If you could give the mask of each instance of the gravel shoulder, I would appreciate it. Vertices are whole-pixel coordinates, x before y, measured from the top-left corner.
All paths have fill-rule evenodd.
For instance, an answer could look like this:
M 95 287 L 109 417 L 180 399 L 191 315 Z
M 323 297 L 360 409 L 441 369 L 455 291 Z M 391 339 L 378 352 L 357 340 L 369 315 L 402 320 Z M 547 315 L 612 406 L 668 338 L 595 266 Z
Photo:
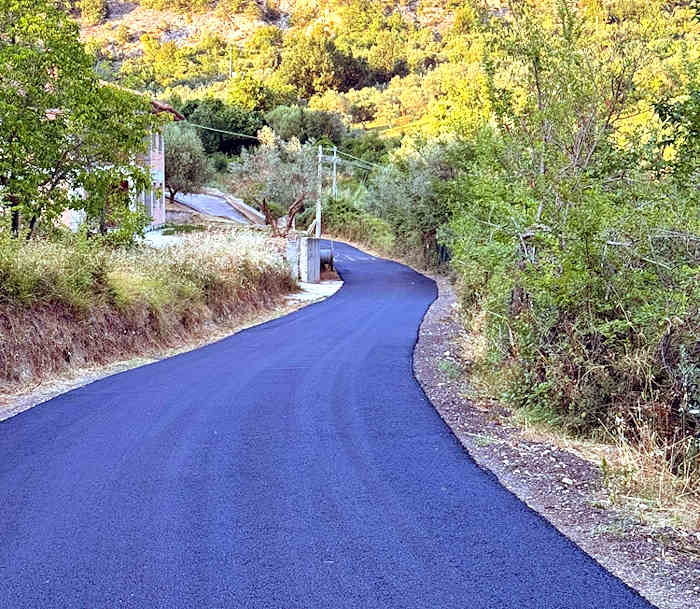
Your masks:
M 469 338 L 458 319 L 455 291 L 446 278 L 438 277 L 439 297 L 433 304 L 423 320 L 414 354 L 414 370 L 418 380 L 443 419 L 479 465 L 495 474 L 503 485 L 550 522 L 608 570 L 662 609 L 687 609 L 700 606 L 700 531 L 682 531 L 643 522 L 612 504 L 597 464 L 545 437 L 532 439 L 506 409 L 496 404 L 486 407 L 469 400 L 468 363 L 460 358 L 460 343 Z

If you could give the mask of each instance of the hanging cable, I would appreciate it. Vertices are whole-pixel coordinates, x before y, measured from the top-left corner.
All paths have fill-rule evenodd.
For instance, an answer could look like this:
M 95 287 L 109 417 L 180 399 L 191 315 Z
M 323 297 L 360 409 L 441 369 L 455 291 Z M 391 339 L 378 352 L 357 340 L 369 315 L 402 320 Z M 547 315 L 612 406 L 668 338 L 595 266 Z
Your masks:
M 258 137 L 245 134 L 228 131 L 225 130 L 208 127 L 190 122 L 191 121 L 185 121 L 185 123 L 191 126 L 202 129 L 225 134 L 257 141 L 262 141 Z

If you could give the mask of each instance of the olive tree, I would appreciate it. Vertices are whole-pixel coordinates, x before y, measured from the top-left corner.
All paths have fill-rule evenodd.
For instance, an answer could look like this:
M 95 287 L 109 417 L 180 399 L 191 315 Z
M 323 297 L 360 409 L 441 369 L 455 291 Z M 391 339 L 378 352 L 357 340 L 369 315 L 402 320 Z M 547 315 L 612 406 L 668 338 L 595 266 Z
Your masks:
M 317 160 L 317 150 L 313 144 L 301 145 L 298 139 L 294 138 L 288 141 L 280 140 L 270 128 L 263 128 L 259 133 L 261 145 L 242 151 L 239 162 L 232 165 L 231 190 L 249 203 L 261 210 L 264 214 L 275 235 L 286 235 L 293 226 L 295 216 L 304 210 L 308 202 L 314 200 L 318 189 Z M 286 215 L 286 221 L 280 232 L 278 220 Z
M 193 128 L 173 124 L 167 127 L 164 134 L 165 144 L 165 182 L 172 201 L 178 192 L 191 193 L 200 191 L 212 173 L 211 164 L 206 154 L 201 140 Z

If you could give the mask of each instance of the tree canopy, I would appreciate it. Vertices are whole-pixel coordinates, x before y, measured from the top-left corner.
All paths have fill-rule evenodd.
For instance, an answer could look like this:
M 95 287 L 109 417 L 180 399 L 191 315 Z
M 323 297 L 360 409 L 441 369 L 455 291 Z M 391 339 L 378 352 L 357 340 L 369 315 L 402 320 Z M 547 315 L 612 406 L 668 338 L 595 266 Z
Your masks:
M 128 206 L 130 191 L 114 185 L 130 184 L 132 194 L 145 182 L 146 176 L 132 161 L 144 148 L 144 138 L 159 121 L 150 111 L 150 104 L 146 98 L 115 87 L 102 85 L 92 69 L 92 61 L 78 39 L 78 26 L 50 0 L 0 0 L 0 89 L 4 92 L 0 99 L 0 200 L 13 208 L 16 228 L 19 216 L 27 218 L 31 230 L 39 218 L 51 219 L 69 207 L 84 209 L 94 215 L 102 214 L 109 198 L 112 211 Z

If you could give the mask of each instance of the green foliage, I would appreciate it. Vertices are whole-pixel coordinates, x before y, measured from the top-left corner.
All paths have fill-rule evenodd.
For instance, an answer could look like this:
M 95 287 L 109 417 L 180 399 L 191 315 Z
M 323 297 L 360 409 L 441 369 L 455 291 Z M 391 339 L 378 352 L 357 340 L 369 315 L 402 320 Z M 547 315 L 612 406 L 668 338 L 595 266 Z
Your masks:
M 181 234 L 186 234 L 196 232 L 202 232 L 207 230 L 207 227 L 205 225 L 193 224 L 175 224 L 166 226 L 161 233 L 166 236 Z
M 223 173 L 227 172 L 231 161 L 230 157 L 225 154 L 220 152 L 217 152 L 211 155 L 211 161 L 213 170 L 220 173 L 223 172 Z
M 401 141 L 397 138 L 383 137 L 375 132 L 357 132 L 352 134 L 342 142 L 341 150 L 357 157 L 373 163 L 384 163 L 389 160 L 391 152 L 401 145 Z
M 255 30 L 251 36 L 246 39 L 243 49 L 243 54 L 238 65 L 247 73 L 253 72 L 261 76 L 270 76 L 279 66 L 282 59 L 282 49 L 284 42 L 284 35 L 281 29 L 272 25 L 266 25 Z
M 245 108 L 250 111 L 268 111 L 280 105 L 288 103 L 294 103 L 297 99 L 293 89 L 288 86 L 272 84 L 266 84 L 255 78 L 247 76 L 238 76 L 227 81 L 224 91 L 225 99 L 227 103 Z
M 284 140 L 289 140 L 295 137 L 304 143 L 310 140 L 317 141 L 324 139 L 336 144 L 341 142 L 347 131 L 346 127 L 338 114 L 324 111 L 312 110 L 297 106 L 279 106 L 265 115 L 265 119 L 268 124 L 279 137 Z
M 128 43 L 131 39 L 131 33 L 128 27 L 121 23 L 117 29 L 117 41 L 123 44 Z
M 209 0 L 139 0 L 139 4 L 145 7 L 160 10 L 175 10 L 181 12 L 201 12 L 207 10 L 210 4 Z
M 346 239 L 355 243 L 362 244 L 379 253 L 389 255 L 393 253 L 396 245 L 396 238 L 389 223 L 360 209 L 354 205 L 351 199 L 331 199 L 324 204 L 323 211 L 323 231 L 341 239 Z
M 300 97 L 307 98 L 319 92 L 329 89 L 342 87 L 344 83 L 344 58 L 330 38 L 319 27 L 309 32 L 286 37 L 281 56 L 281 62 L 276 74 L 279 81 L 293 87 Z
M 4 23 L 0 36 L 0 64 L 6 68 L 0 72 L 0 88 L 4 91 L 0 101 L 0 142 L 0 202 L 11 207 L 14 215 L 22 216 L 31 233 L 39 221 L 50 222 L 67 208 L 84 209 L 92 216 L 104 216 L 108 201 L 100 195 L 126 184 L 117 200 L 111 203 L 113 214 L 126 209 L 147 179 L 145 172 L 131 162 L 134 156 L 143 151 L 146 135 L 161 122 L 151 113 L 147 100 L 129 92 L 99 83 L 92 69 L 92 60 L 78 40 L 78 26 L 51 1 L 5 0 L 0 3 L 0 22 Z
M 700 170 L 700 81 L 698 77 L 700 62 L 696 61 L 693 65 L 687 66 L 692 75 L 683 98 L 672 101 L 662 101 L 656 104 L 655 109 L 660 119 L 666 128 L 665 138 L 659 143 L 666 149 L 671 149 L 673 155 L 671 160 L 665 164 L 670 168 L 672 175 L 684 182 L 697 181 Z
M 118 73 L 119 79 L 126 85 L 133 88 L 157 90 L 162 88 L 184 84 L 191 86 L 197 86 L 227 74 L 229 69 L 229 50 L 225 42 L 216 36 L 206 35 L 193 46 L 179 46 L 173 41 L 160 42 L 157 35 L 152 33 L 141 36 L 140 40 L 144 55 L 137 57 L 129 57 L 123 61 Z
M 107 17 L 108 9 L 106 0 L 79 0 L 78 4 L 81 14 L 82 19 L 89 25 L 95 25 L 103 21 Z
M 202 142 L 193 128 L 172 124 L 164 131 L 165 145 L 166 187 L 170 195 L 170 199 L 174 199 L 177 193 L 194 193 L 199 192 L 209 178 L 212 172 L 209 159 L 206 155 Z
M 310 144 L 302 146 L 296 137 L 287 142 L 278 137 L 269 127 L 265 127 L 259 134 L 261 142 L 259 146 L 243 150 L 237 163 L 232 163 L 230 188 L 248 203 L 264 212 L 268 223 L 276 225 L 276 221 L 284 215 L 288 216 L 287 229 L 291 228 L 291 220 L 299 213 L 315 198 L 318 188 L 318 184 L 315 147 Z
M 692 181 L 697 108 L 691 84 L 686 95 L 669 103 L 654 103 L 657 95 L 665 96 L 673 85 L 664 62 L 683 50 L 684 40 L 669 37 L 671 25 L 655 3 L 608 4 L 605 20 L 595 19 L 600 2 L 577 8 L 572 3 L 559 0 L 548 3 L 519 2 L 509 24 L 494 18 L 488 25 L 489 46 L 484 65 L 497 127 L 480 131 L 459 155 L 460 176 L 444 189 L 453 219 L 439 234 L 453 251 L 453 265 L 460 275 L 464 306 L 488 339 L 489 350 L 484 359 L 492 365 L 506 362 L 517 371 L 507 389 L 509 399 L 538 418 L 581 432 L 622 421 L 630 425 L 651 425 L 664 441 L 684 441 L 699 430 L 693 363 L 700 357 L 697 335 L 700 223 L 697 189 Z M 663 146 L 684 152 L 664 161 Z M 689 27 L 681 14 L 679 28 Z M 653 106 L 663 121 L 654 121 Z
M 261 113 L 249 110 L 243 106 L 227 104 L 220 99 L 209 98 L 197 99 L 186 102 L 181 110 L 189 122 L 206 127 L 239 134 L 235 135 L 206 130 L 199 130 L 199 136 L 207 153 L 221 152 L 227 154 L 237 154 L 241 151 L 242 147 L 250 144 L 251 140 L 248 136 L 255 137 L 256 133 L 264 124 L 264 119 Z
M 433 266 L 439 263 L 437 234 L 438 228 L 449 219 L 449 211 L 439 185 L 455 176 L 454 168 L 453 143 L 434 140 L 427 143 L 416 140 L 405 139 L 402 147 L 390 155 L 390 163 L 373 173 L 368 183 L 367 210 L 389 223 L 401 246 L 400 253 L 421 267 Z

